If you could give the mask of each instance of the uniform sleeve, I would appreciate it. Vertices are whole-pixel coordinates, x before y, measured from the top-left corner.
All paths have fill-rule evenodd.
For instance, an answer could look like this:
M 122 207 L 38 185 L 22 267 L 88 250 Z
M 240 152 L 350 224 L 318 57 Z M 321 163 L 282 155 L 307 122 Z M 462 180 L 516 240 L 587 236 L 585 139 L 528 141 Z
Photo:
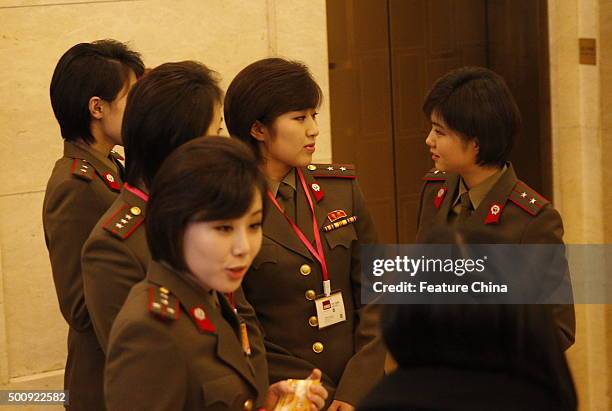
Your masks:
M 356 181 L 353 181 L 353 211 L 358 217 L 356 224 L 358 239 L 352 249 L 351 260 L 351 278 L 353 298 L 356 310 L 355 335 L 355 352 L 352 358 L 348 361 L 341 379 L 336 390 L 335 399 L 355 405 L 375 386 L 384 373 L 385 349 L 380 335 L 379 324 L 380 306 L 375 304 L 361 304 L 361 298 L 362 276 L 361 271 L 361 244 L 376 244 L 377 236 L 372 218 L 367 208 L 361 191 Z
M 45 239 L 49 253 L 55 287 L 62 315 L 71 327 L 79 331 L 83 331 L 90 325 L 90 321 L 84 297 L 80 262 L 81 248 L 96 223 L 106 210 L 104 204 L 92 188 L 92 183 L 74 178 L 66 181 L 56 188 L 52 194 L 45 202 L 45 207 L 43 211 L 43 219 L 45 234 Z
M 106 363 L 104 387 L 107 411 L 148 411 L 180 409 L 185 402 L 188 388 L 188 373 L 186 363 L 171 335 L 161 328 L 164 324 L 122 322 L 116 324 L 110 337 Z
M 521 240 L 521 244 L 556 244 L 562 246 L 551 251 L 556 254 L 560 253 L 563 255 L 554 255 L 550 258 L 556 263 L 551 265 L 550 269 L 544 276 L 542 282 L 546 300 L 554 302 L 563 301 L 573 301 L 572 290 L 569 268 L 565 256 L 565 247 L 562 239 L 564 231 L 561 216 L 554 208 L 548 206 L 538 214 L 527 227 Z M 552 304 L 552 309 L 559 331 L 561 346 L 565 350 L 575 342 L 575 313 L 573 304 Z
M 82 261 L 82 267 L 85 297 L 94 329 L 102 349 L 106 352 L 110 332 L 114 321 L 125 301 L 133 285 L 142 280 L 146 274 L 138 259 L 123 242 L 97 235 L 89 238 L 83 248 Z

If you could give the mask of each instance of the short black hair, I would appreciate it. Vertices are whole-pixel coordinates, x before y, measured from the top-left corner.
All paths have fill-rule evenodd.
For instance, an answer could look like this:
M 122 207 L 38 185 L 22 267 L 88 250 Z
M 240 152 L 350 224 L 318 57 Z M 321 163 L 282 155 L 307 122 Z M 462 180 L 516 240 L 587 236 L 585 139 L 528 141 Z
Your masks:
M 559 409 L 575 409 L 576 395 L 572 377 L 563 352 L 551 305 L 541 304 L 537 305 L 465 304 L 461 305 L 445 304 L 427 305 L 423 304 L 386 306 L 381 319 L 384 339 L 390 352 L 401 368 L 407 369 L 425 367 L 496 372 L 509 374 L 538 382 L 555 394 L 561 405 Z
M 200 63 L 193 61 L 184 61 L 163 64 L 153 69 L 134 86 L 128 96 L 122 127 L 122 133 L 126 157 L 126 176 L 125 181 L 132 185 L 143 183 L 148 188 L 163 161 L 174 149 L 188 141 L 205 134 L 212 121 L 216 105 L 222 103 L 223 93 L 219 86 L 217 73 Z
M 503 78 L 491 70 L 481 67 L 464 67 L 451 71 L 437 80 L 428 94 L 423 105 L 423 110 L 428 119 L 434 113 L 443 119 L 447 126 L 458 133 L 464 141 L 470 141 L 476 139 L 479 145 L 479 152 L 476 160 L 478 165 L 487 166 L 491 165 L 503 166 L 507 160 L 521 125 L 521 115 L 514 99 Z
M 321 89 L 304 63 L 279 58 L 266 58 L 250 64 L 237 74 L 229 86 L 225 97 L 224 108 L 225 121 L 230 135 L 239 139 L 250 145 L 258 159 L 262 159 L 257 142 L 251 135 L 251 127 L 257 120 L 266 126 L 271 126 L 276 118 L 287 112 L 319 107 L 322 101 L 323 95 Z
M 94 96 L 111 103 L 124 87 L 129 79 L 129 72 L 133 71 L 137 78 L 141 77 L 144 71 L 144 66 L 139 53 L 129 49 L 127 45 L 118 41 L 110 39 L 105 39 L 87 43 L 80 43 L 70 48 L 59 60 L 54 71 L 50 86 L 50 95 L 52 107 L 56 118 L 60 126 L 62 137 L 68 141 L 81 140 L 89 144 L 95 142 L 90 130 L 91 118 L 89 108 L 89 100 Z
M 256 159 L 250 148 L 240 141 L 224 137 L 206 137 L 193 140 L 176 149 L 164 162 L 151 187 L 146 218 L 147 239 L 153 260 L 166 262 L 175 269 L 182 272 L 188 272 L 183 253 L 183 238 L 186 227 L 189 222 L 222 220 L 238 218 L 246 213 L 256 195 L 261 196 L 264 205 L 264 194 L 267 189 L 266 180 L 258 167 Z

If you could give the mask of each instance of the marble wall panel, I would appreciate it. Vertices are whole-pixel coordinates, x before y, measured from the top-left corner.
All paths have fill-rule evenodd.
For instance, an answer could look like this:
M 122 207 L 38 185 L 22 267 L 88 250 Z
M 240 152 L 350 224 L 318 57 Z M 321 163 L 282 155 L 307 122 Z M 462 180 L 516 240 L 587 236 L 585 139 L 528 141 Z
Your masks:
M 163 62 L 190 59 L 200 60 L 222 74 L 224 88 L 238 70 L 252 61 L 266 55 L 268 42 L 265 0 L 249 2 L 249 8 L 240 0 L 219 1 L 154 0 L 145 2 L 94 3 L 39 7 L 27 7 L 0 9 L 0 59 L 3 63 L 0 74 L 0 99 L 3 103 L 0 121 L 3 131 L 0 148 L 0 173 L 5 181 L 0 187 L 0 194 L 25 192 L 43 189 L 55 159 L 61 151 L 59 132 L 50 107 L 48 93 L 49 82 L 56 63 L 63 52 L 78 42 L 110 37 L 129 42 L 136 49 L 142 52 L 147 65 L 153 66 Z
M 324 100 L 319 112 L 319 120 L 320 132 L 317 142 L 317 149 L 314 156 L 314 160 L 320 162 L 328 162 L 332 159 L 330 130 L 328 65 L 326 15 L 326 9 L 325 0 L 302 1 L 288 0 L 273 0 L 275 20 L 274 26 L 276 35 L 275 52 L 280 56 L 292 59 L 301 60 L 309 66 L 316 80 L 324 92 Z
M 6 331 L 8 343 L 7 348 L 9 363 L 9 377 L 13 378 L 38 372 L 63 368 L 65 359 L 67 327 L 60 313 L 50 271 L 43 233 L 40 206 L 45 193 L 29 193 L 18 195 L 0 197 L 0 233 L 2 253 L 2 265 L 4 292 Z

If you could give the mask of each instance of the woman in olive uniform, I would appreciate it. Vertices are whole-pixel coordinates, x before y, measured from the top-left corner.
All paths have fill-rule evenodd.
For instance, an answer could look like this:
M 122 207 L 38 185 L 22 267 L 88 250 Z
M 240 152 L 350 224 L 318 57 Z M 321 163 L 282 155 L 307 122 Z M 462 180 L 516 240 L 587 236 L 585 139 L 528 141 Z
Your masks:
M 560 215 L 545 198 L 517 178 L 512 164 L 507 161 L 520 125 L 520 114 L 515 102 L 503 79 L 488 69 L 477 67 L 466 67 L 453 71 L 438 79 L 426 98 L 423 108 L 425 113 L 431 120 L 432 128 L 426 140 L 436 168 L 424 177 L 425 183 L 421 194 L 418 224 L 417 242 L 424 243 L 446 241 L 435 236 L 449 229 L 460 234 L 464 243 L 493 244 L 563 244 L 563 225 Z M 551 272 L 551 283 L 556 284 L 556 289 L 550 289 L 552 301 L 569 302 L 553 306 L 563 348 L 566 349 L 574 343 L 575 321 L 569 272 Z
M 250 410 L 260 406 L 272 410 L 281 394 L 290 392 L 287 383 L 278 383 L 268 388 L 267 373 L 262 336 L 257 327 L 250 333 L 226 294 L 236 291 L 261 245 L 262 231 L 263 199 L 266 183 L 250 150 L 240 142 L 221 137 L 198 138 L 180 147 L 165 161 L 153 183 L 146 221 L 147 237 L 153 260 L 149 266 L 146 279 L 133 287 L 111 330 L 105 380 L 105 392 L 109 410 Z M 322 407 L 327 394 L 322 386 L 314 384 L 307 395 L 312 402 L 310 409 L 314 411 Z M 320 378 L 320 371 L 313 370 L 310 378 Z
M 264 330 L 271 382 L 298 377 L 313 368 L 321 368 L 323 375 L 322 381 L 330 393 L 330 410 L 351 410 L 359 400 L 383 376 L 384 350 L 377 330 L 378 310 L 375 306 L 361 304 L 360 245 L 376 242 L 375 228 L 356 180 L 354 166 L 335 164 L 310 164 L 319 132 L 316 117 L 321 98 L 321 91 L 306 67 L 299 63 L 277 58 L 269 58 L 253 63 L 239 73 L 228 88 L 225 101 L 225 120 L 231 135 L 248 143 L 258 157 L 269 184 L 268 197 L 271 201 L 263 220 L 263 246 L 243 284 L 245 295 L 253 307 Z
M 121 43 L 113 40 L 103 40 L 90 43 L 80 43 L 69 49 L 60 59 L 55 69 L 50 86 L 51 103 L 64 140 L 64 155 L 56 163 L 48 182 L 43 205 L 43 227 L 61 312 L 69 325 L 68 342 L 68 355 L 63 386 L 70 392 L 70 410 L 103 410 L 103 374 L 104 356 L 96 339 L 85 302 L 80 258 L 82 245 L 92 229 L 117 196 L 122 184 L 123 172 L 120 156 L 110 150 L 116 145 L 122 145 L 121 124 L 127 94 L 133 83 L 143 74 L 144 66 L 139 55 Z
M 150 258 L 143 224 L 147 211 L 148 192 L 152 181 L 163 161 L 175 148 L 197 137 L 219 133 L 221 121 L 221 103 L 223 96 L 215 73 L 202 64 L 191 61 L 167 63 L 153 69 L 135 86 L 129 95 L 123 125 L 126 159 L 126 182 L 117 199 L 95 226 L 83 247 L 82 266 L 86 298 L 95 331 L 102 347 L 105 351 L 113 321 L 133 285 L 144 279 Z

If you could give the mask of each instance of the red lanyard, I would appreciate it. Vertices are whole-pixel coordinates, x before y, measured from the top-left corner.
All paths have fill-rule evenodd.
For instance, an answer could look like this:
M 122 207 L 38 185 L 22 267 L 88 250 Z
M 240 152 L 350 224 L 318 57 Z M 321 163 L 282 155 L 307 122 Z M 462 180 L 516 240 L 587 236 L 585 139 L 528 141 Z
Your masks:
M 320 263 L 322 270 L 324 295 L 329 296 L 331 293 L 331 286 L 326 261 L 317 222 L 314 208 L 314 204 L 302 172 L 299 168 L 296 168 L 297 173 L 305 195 L 308 201 L 310 207 L 313 225 L 313 234 L 315 239 L 316 251 L 308 239 L 294 221 L 286 214 L 278 203 L 274 195 L 269 190 L 267 194 L 271 201 L 287 220 L 300 240 L 306 247 L 316 260 Z
M 124 188 L 128 191 L 142 199 L 143 201 L 148 202 L 149 196 L 141 190 L 135 187 L 133 187 L 127 183 L 124 183 Z

